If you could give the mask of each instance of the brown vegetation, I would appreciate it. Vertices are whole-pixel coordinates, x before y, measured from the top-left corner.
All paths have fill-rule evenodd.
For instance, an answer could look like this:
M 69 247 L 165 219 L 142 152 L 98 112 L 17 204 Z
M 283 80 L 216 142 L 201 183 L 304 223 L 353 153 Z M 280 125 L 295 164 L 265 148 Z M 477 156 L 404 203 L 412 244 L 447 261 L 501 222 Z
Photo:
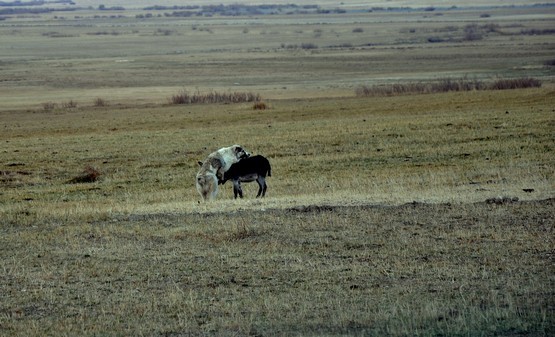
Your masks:
M 465 92 L 373 98 L 273 100 L 272 114 L 261 114 L 247 105 L 201 104 L 188 106 L 186 115 L 181 106 L 97 109 L 93 107 L 57 112 L 56 117 L 28 112 L 0 114 L 2 151 L 0 209 L 3 299 L 0 304 L 0 333 L 14 336 L 51 335 L 177 335 L 182 333 L 223 335 L 322 334 L 406 335 L 418 329 L 430 335 L 478 333 L 552 335 L 554 287 L 550 263 L 555 222 L 553 192 L 552 92 L 545 88 L 526 90 Z M 193 181 L 201 158 L 231 138 L 255 153 L 267 155 L 274 169 L 267 198 L 235 201 L 227 185 L 214 203 L 199 204 Z M 68 180 L 84 161 L 92 164 L 83 174 Z
M 254 103 L 253 108 L 255 110 L 265 110 L 269 108 L 267 103 L 261 101 L 259 102 Z
M 555 180 L 552 51 L 552 5 L 486 7 L 451 7 L 355 9 L 327 0 L 328 8 L 312 5 L 289 9 L 226 5 L 210 7 L 136 9 L 105 7 L 80 9 L 56 3 L 47 7 L 77 9 L 74 17 L 55 16 L 37 0 L 38 12 L 29 7 L 0 18 L 0 129 L 0 335 L 13 336 L 324 336 L 448 336 L 549 336 L 555 334 L 553 253 L 555 224 Z M 234 200 L 230 184 L 223 185 L 216 201 L 200 204 L 194 181 L 200 160 L 217 148 L 236 143 L 271 160 L 273 172 L 265 199 L 255 199 L 257 184 L 244 184 L 246 199 Z M 185 83 L 196 88 L 196 93 L 178 92 L 176 101 L 206 104 L 173 104 L 172 95 Z M 362 83 L 380 96 L 353 96 L 353 88 Z M 227 16 L 254 9 L 273 15 Z M 498 88 L 529 87 L 525 89 L 487 90 L 498 80 Z M 271 98 L 271 111 L 263 113 L 255 107 L 267 107 Z M 203 15 L 184 21 L 173 16 L 180 16 Z M 391 91 L 375 90 L 393 83 Z M 300 12 L 321 13 L 308 18 Z
M 165 335 L 273 335 L 278 331 L 284 335 L 326 335 L 407 336 L 418 330 L 430 335 L 550 335 L 554 333 L 553 299 L 555 295 L 551 261 L 553 242 L 555 202 L 551 200 L 497 204 L 433 205 L 413 203 L 395 207 L 373 206 L 340 207 L 328 206 L 200 214 L 139 214 L 119 215 L 87 222 L 47 223 L 25 227 L 3 222 L 4 231 L 0 243 L 9 256 L 3 260 L 2 288 L 5 295 L 0 306 L 0 331 L 11 336 L 23 336 L 67 333 L 72 335 L 91 336 L 102 334 Z M 21 212 L 18 217 L 31 220 L 36 215 Z
M 101 173 L 95 168 L 89 165 L 88 165 L 81 174 L 69 180 L 68 182 L 73 184 L 82 183 L 90 183 L 97 182 L 101 175 Z
M 108 105 L 108 103 L 105 99 L 98 97 L 93 101 L 94 106 L 99 107 L 103 107 Z
M 447 78 L 434 82 L 427 82 L 405 83 L 387 85 L 365 86 L 360 86 L 356 88 L 355 93 L 358 96 L 389 96 L 409 94 L 418 94 L 437 93 L 455 91 L 488 90 L 500 90 L 526 88 L 534 88 L 541 87 L 541 81 L 537 79 L 533 78 L 503 79 L 499 79 L 489 83 L 484 81 L 476 80 L 470 80 L 465 78 L 461 79 L 451 79 Z
M 257 102 L 261 100 L 261 98 L 259 94 L 247 92 L 232 92 L 224 93 L 216 92 L 212 91 L 207 93 L 201 93 L 197 91 L 196 93 L 190 94 L 186 90 L 182 90 L 181 92 L 175 95 L 170 98 L 170 102 L 173 104 L 190 104 L 205 103 L 203 104 L 212 103 L 234 103 Z

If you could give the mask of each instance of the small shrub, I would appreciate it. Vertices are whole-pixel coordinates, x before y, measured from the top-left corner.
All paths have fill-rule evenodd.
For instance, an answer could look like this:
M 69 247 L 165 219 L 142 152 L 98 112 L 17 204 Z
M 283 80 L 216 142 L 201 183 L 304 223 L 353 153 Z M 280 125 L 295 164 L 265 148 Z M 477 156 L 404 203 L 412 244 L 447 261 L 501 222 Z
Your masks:
M 541 87 L 541 81 L 533 78 L 509 79 L 501 79 L 488 84 L 483 81 L 464 78 L 458 79 L 445 78 L 434 82 L 423 83 L 423 82 L 396 84 L 376 86 L 360 86 L 355 89 L 355 95 L 360 97 L 373 96 L 391 96 L 407 94 L 416 94 L 437 93 L 455 91 L 490 90 L 499 90 L 525 88 Z
M 52 102 L 45 102 L 47 103 L 42 103 L 43 109 L 45 111 L 51 111 L 57 108 L 57 104 Z
M 75 101 L 71 100 L 67 102 L 63 102 L 62 105 L 62 107 L 66 109 L 72 109 L 77 107 L 77 103 Z
M 94 100 L 94 106 L 99 107 L 103 107 L 108 105 L 108 103 L 103 99 L 99 97 Z
M 434 37 L 429 37 L 427 40 L 428 42 L 433 43 L 437 43 L 444 42 L 444 39 L 441 38 L 436 36 L 432 36 Z
M 91 166 L 86 166 L 82 174 L 73 178 L 69 180 L 69 183 L 75 184 L 80 183 L 90 183 L 95 182 L 99 179 L 101 174 L 98 170 Z
M 203 27 L 197 28 L 198 31 L 203 32 L 207 32 L 211 34 L 215 33 L 214 32 L 211 28 Z
M 465 27 L 463 40 L 466 41 L 475 41 L 483 39 L 483 36 L 480 31 L 478 25 L 474 24 L 470 24 Z
M 168 36 L 172 35 L 176 33 L 174 30 L 158 28 L 155 34 L 153 35 L 159 35 Z
M 189 100 L 188 95 L 186 91 L 183 91 L 179 93 L 171 96 L 170 101 L 173 104 L 186 104 L 190 103 Z
M 371 91 L 372 89 L 373 88 L 365 85 L 359 85 L 355 90 L 355 94 L 357 97 L 361 97 L 374 96 Z
M 287 44 L 287 45 L 283 43 L 281 44 L 281 48 L 286 49 L 298 49 L 299 47 L 298 45 L 294 44 Z
M 46 32 L 42 33 L 42 37 L 43 36 L 54 38 L 60 38 L 75 37 L 75 35 L 59 33 L 59 32 L 52 31 L 50 32 Z
M 301 46 L 301 48 L 306 50 L 317 49 L 318 47 L 318 46 L 312 43 L 302 43 Z
M 253 110 L 265 110 L 269 108 L 267 104 L 264 102 L 261 101 L 259 102 L 254 103 L 253 108 Z
M 261 235 L 257 231 L 249 227 L 243 222 L 236 224 L 236 230 L 232 232 L 231 232 L 225 236 L 225 241 L 239 241 L 244 240 L 255 237 Z
M 116 31 L 108 32 L 110 31 L 98 31 L 96 32 L 90 32 L 86 33 L 87 35 L 96 36 L 110 35 L 115 36 L 122 34 Z
M 342 48 L 352 48 L 353 46 L 353 44 L 348 42 L 344 42 L 346 43 L 343 43 L 337 46 L 337 47 Z
M 496 33 L 503 33 L 500 31 L 500 27 L 498 24 L 490 23 L 489 23 L 482 26 L 481 27 L 482 30 L 489 33 L 495 32 Z
M 197 92 L 193 94 L 189 94 L 187 90 L 183 90 L 177 94 L 170 97 L 170 104 L 184 104 L 207 103 L 223 103 L 225 104 L 234 103 L 257 102 L 261 100 L 261 96 L 258 94 L 247 92 L 233 92 L 225 93 L 213 92 L 203 93 Z
M 354 33 L 362 33 L 364 32 L 363 28 L 356 28 L 351 31 Z
M 522 29 L 521 32 L 522 35 L 548 35 L 555 34 L 555 29 Z
M 541 81 L 537 79 L 533 78 L 521 78 L 517 79 L 501 79 L 496 81 L 490 85 L 489 89 L 494 90 L 504 90 L 511 89 L 528 88 L 532 88 L 541 87 Z
M 485 84 L 478 80 L 471 80 L 464 78 L 460 79 L 456 79 L 446 78 L 447 79 L 442 79 L 435 83 L 431 83 L 428 92 L 439 92 L 460 91 L 464 91 L 481 90 L 485 89 Z

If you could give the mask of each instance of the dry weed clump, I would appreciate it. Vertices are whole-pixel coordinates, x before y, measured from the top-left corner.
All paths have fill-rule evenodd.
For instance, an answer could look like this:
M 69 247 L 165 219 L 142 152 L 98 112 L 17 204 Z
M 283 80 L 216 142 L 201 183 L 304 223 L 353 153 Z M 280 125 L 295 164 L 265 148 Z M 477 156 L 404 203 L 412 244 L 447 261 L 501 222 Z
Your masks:
M 42 103 L 42 107 L 44 112 L 50 112 L 56 109 L 60 106 L 64 109 L 68 109 L 69 110 L 77 108 L 78 104 L 77 102 L 71 99 L 71 100 L 63 102 L 62 101 L 59 105 L 56 103 L 52 102 L 48 102 Z
M 98 97 L 93 101 L 94 106 L 99 107 L 104 107 L 108 105 L 108 103 L 105 99 Z
M 73 109 L 77 107 L 77 102 L 74 101 L 74 100 L 70 100 L 66 102 L 62 102 L 62 107 L 65 109 Z
M 528 88 L 532 88 L 541 87 L 541 81 L 537 79 L 526 77 L 528 78 L 508 79 L 501 79 L 496 81 L 489 86 L 489 89 L 494 90 L 504 90 L 511 89 Z
M 253 110 L 264 110 L 269 109 L 269 107 L 267 103 L 261 101 L 253 104 Z
M 456 91 L 489 90 L 500 90 L 526 88 L 534 88 L 541 87 L 542 82 L 538 79 L 527 77 L 528 78 L 506 79 L 498 79 L 491 83 L 486 82 L 481 80 L 464 78 L 458 79 L 445 78 L 435 82 L 419 82 L 399 83 L 387 85 L 379 85 L 369 86 L 363 85 L 356 88 L 355 93 L 357 97 L 380 96 L 393 96 L 409 94 L 426 94 L 447 92 Z
M 223 103 L 225 104 L 234 103 L 257 102 L 261 100 L 261 96 L 259 94 L 248 92 L 233 92 L 223 93 L 214 91 L 206 93 L 202 93 L 198 91 L 195 93 L 191 94 L 186 90 L 182 90 L 181 92 L 171 97 L 169 101 L 173 104 L 196 104 L 201 103 L 205 104 L 210 103 Z
M 68 183 L 76 184 L 79 183 L 92 183 L 98 181 L 101 175 L 100 171 L 99 171 L 95 168 L 89 165 L 88 165 L 81 174 L 69 180 Z
M 49 112 L 57 108 L 58 105 L 56 103 L 52 102 L 44 102 L 46 103 L 42 103 L 43 110 L 46 112 Z

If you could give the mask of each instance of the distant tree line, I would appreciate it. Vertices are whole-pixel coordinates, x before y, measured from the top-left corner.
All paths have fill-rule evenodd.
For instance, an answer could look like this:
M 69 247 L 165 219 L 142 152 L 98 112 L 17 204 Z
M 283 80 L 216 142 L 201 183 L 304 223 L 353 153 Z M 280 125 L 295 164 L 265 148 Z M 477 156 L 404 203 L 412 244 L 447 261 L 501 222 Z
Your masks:
M 287 4 L 283 5 L 273 4 L 251 5 L 241 4 L 232 4 L 228 5 L 218 4 L 220 5 L 186 6 L 160 6 L 160 5 L 145 7 L 144 10 L 149 10 L 164 11 L 173 10 L 173 12 L 163 14 L 166 16 L 190 16 L 194 15 L 201 16 L 211 16 L 215 15 L 226 16 L 253 15 L 291 14 L 324 13 L 317 5 L 305 5 Z
M 98 6 L 98 10 L 104 11 L 102 10 L 111 10 L 109 11 L 118 10 L 125 10 L 125 8 L 121 6 L 117 6 L 107 7 L 104 5 L 102 4 Z
M 72 7 L 62 8 L 35 7 L 31 8 L 27 7 L 23 7 L 19 8 L 6 8 L 0 9 L 0 15 L 10 15 L 33 14 L 38 14 L 54 12 L 69 12 L 78 10 L 83 8 Z
M 8 2 L 4 1 L 0 1 L 0 6 L 5 7 L 14 7 L 35 6 L 42 6 L 46 4 L 64 4 L 75 5 L 75 3 L 71 0 L 56 0 L 48 1 L 42 0 L 20 1 L 17 0 L 15 1 Z

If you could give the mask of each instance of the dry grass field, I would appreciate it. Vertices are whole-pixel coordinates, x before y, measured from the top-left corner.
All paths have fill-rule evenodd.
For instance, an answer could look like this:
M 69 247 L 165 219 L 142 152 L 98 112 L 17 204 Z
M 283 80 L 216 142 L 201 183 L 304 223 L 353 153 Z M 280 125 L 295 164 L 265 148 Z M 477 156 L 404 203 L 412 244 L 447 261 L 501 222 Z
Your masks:
M 347 13 L 177 17 L 152 15 L 137 5 L 120 12 L 82 8 L 78 11 L 9 16 L 0 21 L 0 271 L 0 336 L 546 336 L 555 335 L 555 112 L 553 6 L 487 7 L 494 1 L 475 0 L 476 8 L 360 11 Z M 269 158 L 273 168 L 266 198 L 256 200 L 256 183 L 243 183 L 245 199 L 234 201 L 231 184 L 222 185 L 216 201 L 204 204 L 193 186 L 198 163 L 217 148 L 237 143 Z M 392 84 L 429 83 L 447 78 L 484 82 L 524 77 L 538 79 L 542 87 L 507 90 L 482 90 L 385 96 L 356 96 L 360 85 L 382 87 Z M 171 97 L 185 90 L 192 93 L 260 93 L 264 109 L 254 109 L 255 103 L 171 104 Z M 393 6 L 407 6 L 412 2 L 390 1 Z M 327 1 L 319 1 L 323 8 L 336 8 Z M 345 7 L 361 9 L 347 1 Z

